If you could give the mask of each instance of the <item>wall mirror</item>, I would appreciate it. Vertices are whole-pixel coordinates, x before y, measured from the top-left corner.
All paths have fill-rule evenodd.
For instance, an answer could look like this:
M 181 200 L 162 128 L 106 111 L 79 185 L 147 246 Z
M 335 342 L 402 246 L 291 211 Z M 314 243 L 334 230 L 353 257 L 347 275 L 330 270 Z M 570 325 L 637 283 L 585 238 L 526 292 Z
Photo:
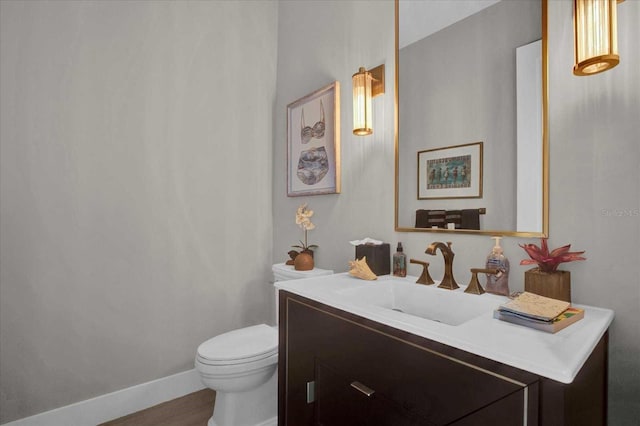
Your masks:
M 548 141 L 546 0 L 471 0 L 461 1 L 439 0 L 395 0 L 396 68 L 395 121 L 395 230 L 401 232 L 451 232 L 536 237 L 548 235 Z

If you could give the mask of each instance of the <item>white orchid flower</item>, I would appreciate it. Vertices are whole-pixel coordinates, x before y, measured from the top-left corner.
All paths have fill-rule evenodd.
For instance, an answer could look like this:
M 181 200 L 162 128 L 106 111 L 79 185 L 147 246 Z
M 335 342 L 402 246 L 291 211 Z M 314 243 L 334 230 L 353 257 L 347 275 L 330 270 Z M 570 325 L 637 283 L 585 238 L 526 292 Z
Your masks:
M 304 242 L 301 241 L 301 245 L 292 246 L 304 250 L 311 249 L 317 247 L 316 245 L 308 245 L 307 240 L 307 231 L 315 229 L 315 225 L 310 221 L 310 217 L 313 217 L 314 212 L 308 208 L 306 203 L 299 206 L 296 212 L 295 222 L 300 228 L 304 230 Z

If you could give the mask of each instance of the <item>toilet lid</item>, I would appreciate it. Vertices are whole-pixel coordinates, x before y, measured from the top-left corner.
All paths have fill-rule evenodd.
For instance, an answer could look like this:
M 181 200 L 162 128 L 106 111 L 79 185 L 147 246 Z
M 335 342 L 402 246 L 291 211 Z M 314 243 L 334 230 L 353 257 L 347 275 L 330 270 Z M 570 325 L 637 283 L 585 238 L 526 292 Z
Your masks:
M 219 335 L 208 340 L 201 344 L 198 349 L 198 355 L 203 359 L 215 364 L 224 364 L 243 363 L 250 362 L 271 356 L 277 352 L 278 348 L 278 330 L 264 324 L 261 324 L 232 331 Z
M 275 281 L 283 281 L 297 279 L 314 277 L 333 274 L 333 270 L 329 270 L 316 268 L 308 271 L 297 271 L 293 266 L 283 263 L 278 264 L 274 264 L 272 267 L 273 276 Z

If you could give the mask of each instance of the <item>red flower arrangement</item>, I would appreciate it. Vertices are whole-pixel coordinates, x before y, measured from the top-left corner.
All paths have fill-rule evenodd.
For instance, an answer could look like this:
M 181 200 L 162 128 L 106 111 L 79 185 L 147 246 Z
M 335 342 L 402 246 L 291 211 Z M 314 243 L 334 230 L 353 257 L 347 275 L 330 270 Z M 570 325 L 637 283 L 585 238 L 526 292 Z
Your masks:
M 520 265 L 528 265 L 537 264 L 540 271 L 549 273 L 557 271 L 558 266 L 562 263 L 582 260 L 586 260 L 586 258 L 581 256 L 585 251 L 571 252 L 569 251 L 571 246 L 570 244 L 557 248 L 549 252 L 547 242 L 547 238 L 541 238 L 541 243 L 539 248 L 536 244 L 528 244 L 520 245 L 527 253 L 531 258 L 521 260 Z

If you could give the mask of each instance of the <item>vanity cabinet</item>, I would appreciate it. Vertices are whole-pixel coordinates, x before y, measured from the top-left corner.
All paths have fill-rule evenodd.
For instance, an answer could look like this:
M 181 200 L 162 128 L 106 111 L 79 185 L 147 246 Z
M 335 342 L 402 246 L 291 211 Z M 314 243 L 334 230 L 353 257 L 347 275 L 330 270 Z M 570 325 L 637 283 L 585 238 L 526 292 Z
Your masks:
M 315 425 L 335 426 L 474 425 L 596 425 L 605 424 L 606 334 L 572 385 L 566 385 L 355 315 L 285 291 L 280 291 L 279 312 L 279 391 L 278 424 L 292 426 Z

